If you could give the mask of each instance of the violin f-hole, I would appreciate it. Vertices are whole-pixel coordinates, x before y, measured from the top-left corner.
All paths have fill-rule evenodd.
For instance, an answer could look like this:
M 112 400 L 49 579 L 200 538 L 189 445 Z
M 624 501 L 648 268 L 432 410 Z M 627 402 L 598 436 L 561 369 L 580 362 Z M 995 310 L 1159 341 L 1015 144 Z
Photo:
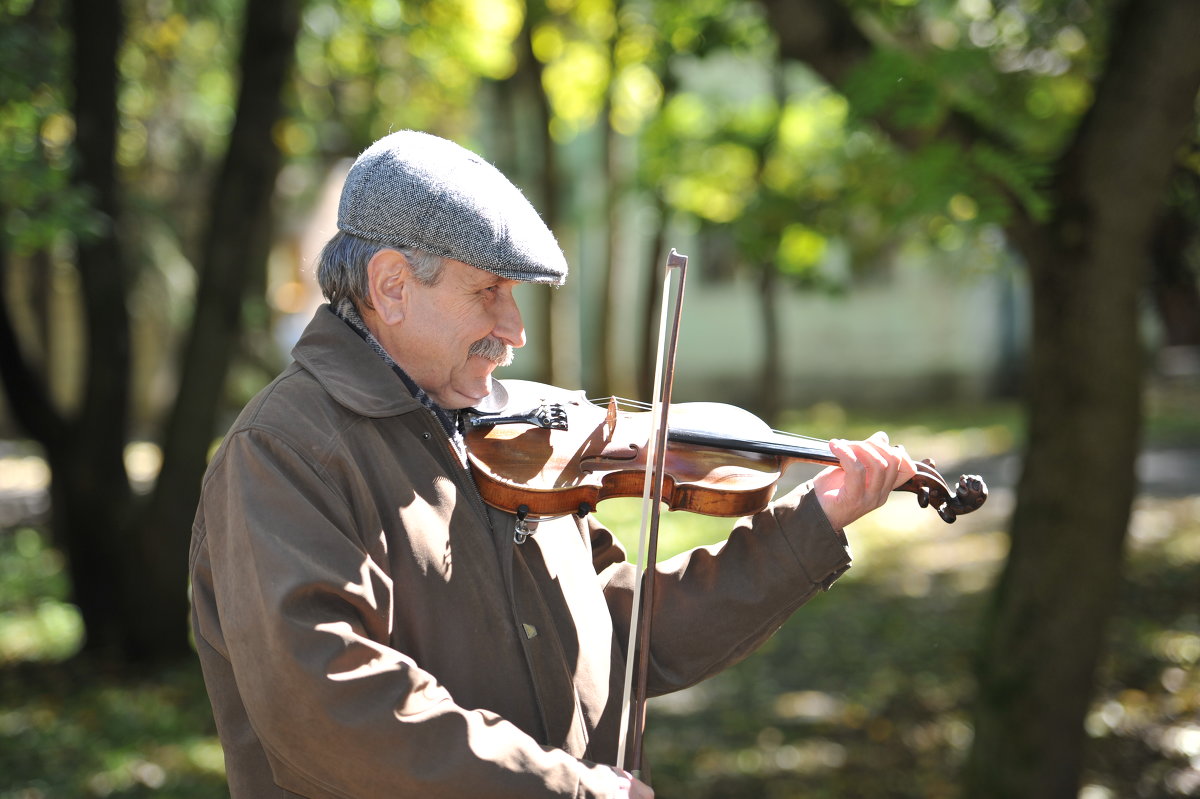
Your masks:
M 642 452 L 642 448 L 637 444 L 631 443 L 617 444 L 610 441 L 602 450 L 599 455 L 583 458 L 579 462 L 580 472 L 610 471 L 614 468 L 613 464 L 621 465 L 636 461 Z

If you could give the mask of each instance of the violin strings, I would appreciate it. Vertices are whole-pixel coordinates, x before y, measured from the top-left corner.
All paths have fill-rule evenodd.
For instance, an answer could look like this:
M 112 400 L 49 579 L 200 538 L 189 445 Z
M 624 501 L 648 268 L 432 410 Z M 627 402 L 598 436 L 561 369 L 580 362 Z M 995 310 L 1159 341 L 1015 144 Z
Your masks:
M 631 409 L 639 411 L 647 411 L 652 410 L 652 403 L 616 396 L 609 396 L 601 398 L 587 398 L 587 401 L 600 407 L 606 407 L 610 401 L 615 401 L 619 409 Z M 769 428 L 770 433 L 776 436 L 793 440 L 824 444 L 828 443 L 826 439 L 780 429 Z

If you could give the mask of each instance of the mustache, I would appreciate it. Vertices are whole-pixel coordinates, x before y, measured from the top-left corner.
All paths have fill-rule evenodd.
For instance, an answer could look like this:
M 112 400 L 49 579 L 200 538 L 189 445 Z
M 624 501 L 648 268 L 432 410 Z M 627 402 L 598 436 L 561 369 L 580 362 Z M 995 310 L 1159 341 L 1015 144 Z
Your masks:
M 498 366 L 508 366 L 513 362 L 515 355 L 513 347 L 494 337 L 488 336 L 473 343 L 469 348 L 468 356 L 479 356 L 493 362 Z

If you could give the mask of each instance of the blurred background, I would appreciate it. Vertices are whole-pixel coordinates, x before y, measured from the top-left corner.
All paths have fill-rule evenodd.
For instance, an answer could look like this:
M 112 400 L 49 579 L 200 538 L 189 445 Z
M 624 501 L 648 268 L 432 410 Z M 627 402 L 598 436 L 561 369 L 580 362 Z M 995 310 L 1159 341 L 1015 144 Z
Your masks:
M 404 127 L 432 131 L 480 152 L 519 184 L 558 236 L 573 271 L 566 287 L 520 289 L 530 342 L 504 376 L 647 400 L 663 262 L 671 247 L 690 257 L 674 399 L 736 402 L 779 427 L 824 438 L 865 436 L 880 428 L 948 476 L 978 471 L 993 489 L 985 508 L 948 526 L 903 494 L 849 531 L 857 565 L 828 593 L 804 608 L 757 654 L 712 681 L 651 703 L 646 746 L 652 782 L 662 797 L 1200 797 L 1200 62 L 1200 2 L 1183 0 L 0 0 L 0 798 L 227 796 L 221 752 L 187 631 L 186 566 L 190 526 L 207 457 L 242 404 L 287 364 L 292 343 L 320 303 L 312 263 L 334 228 L 337 195 L 350 160 L 376 138 Z M 670 513 L 662 541 L 668 552 L 721 540 L 729 523 Z M 637 532 L 637 508 L 616 501 L 599 512 L 612 527 Z

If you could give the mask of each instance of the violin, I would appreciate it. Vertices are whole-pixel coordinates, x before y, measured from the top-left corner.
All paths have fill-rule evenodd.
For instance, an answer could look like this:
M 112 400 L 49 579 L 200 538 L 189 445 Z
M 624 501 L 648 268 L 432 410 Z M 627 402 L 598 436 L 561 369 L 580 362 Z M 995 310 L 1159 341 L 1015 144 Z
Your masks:
M 499 413 L 469 415 L 465 435 L 470 465 L 484 502 L 525 519 L 590 513 L 604 498 L 642 496 L 650 459 L 647 445 L 653 420 L 650 411 L 621 410 L 622 402 L 610 397 L 606 405 L 593 404 L 584 394 L 529 381 L 505 380 L 510 398 Z M 837 465 L 839 461 L 824 441 L 779 433 L 749 411 L 722 403 L 698 402 L 669 405 L 661 501 L 670 509 L 723 517 L 738 517 L 761 511 L 770 501 L 783 471 L 793 462 Z M 918 473 L 895 490 L 915 493 L 920 507 L 931 507 L 948 523 L 979 508 L 987 498 L 987 487 L 978 475 L 962 475 L 952 489 L 929 458 L 917 463 Z
M 838 464 L 826 441 L 783 436 L 743 409 L 716 403 L 670 403 L 688 257 L 671 249 L 664 273 L 652 412 L 623 410 L 616 398 L 597 406 L 582 394 L 527 381 L 504 381 L 510 395 L 497 413 L 469 414 L 464 420 L 469 462 L 484 502 L 518 516 L 513 540 L 520 545 L 528 533 L 526 519 L 590 513 L 604 498 L 643 495 L 643 516 L 627 651 L 636 654 L 626 660 L 617 766 L 640 776 L 644 731 L 660 506 L 717 516 L 743 516 L 767 507 L 784 468 L 793 461 Z M 987 498 L 987 489 L 981 477 L 964 474 L 952 490 L 929 459 L 917 463 L 917 474 L 898 489 L 914 492 L 921 507 L 933 507 L 947 523 L 979 508 Z M 670 283 L 677 275 L 672 314 Z

